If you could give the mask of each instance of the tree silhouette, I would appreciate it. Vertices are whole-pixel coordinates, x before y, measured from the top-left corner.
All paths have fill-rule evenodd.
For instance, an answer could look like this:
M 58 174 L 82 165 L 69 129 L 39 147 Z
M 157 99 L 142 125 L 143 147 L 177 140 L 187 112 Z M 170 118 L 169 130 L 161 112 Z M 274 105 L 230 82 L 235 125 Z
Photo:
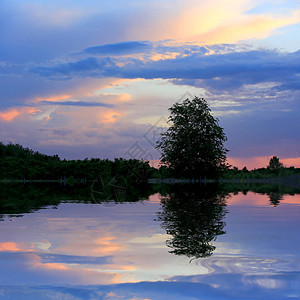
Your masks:
M 217 236 L 227 233 L 224 230 L 225 223 L 223 219 L 226 213 L 226 205 L 225 200 L 227 194 L 218 190 L 213 186 L 204 188 L 194 185 L 186 186 L 174 186 L 169 194 L 161 199 L 162 210 L 158 214 L 158 220 L 162 222 L 162 226 L 171 237 L 166 243 L 168 247 L 173 249 L 169 252 L 178 255 L 184 255 L 193 258 L 207 257 L 211 255 L 215 249 L 211 242 L 215 240 Z
M 103 177 L 107 176 L 111 179 L 117 177 L 125 177 L 129 183 L 141 183 L 159 173 L 157 169 L 151 168 L 147 161 L 142 161 L 135 159 L 128 159 L 116 158 L 112 161 L 105 159 L 95 158 L 80 160 L 62 160 L 56 155 L 50 156 L 39 153 L 28 148 L 24 148 L 18 144 L 15 145 L 10 143 L 6 145 L 0 142 L 0 179 L 9 180 L 15 179 L 20 180 L 27 179 L 40 180 L 44 180 L 64 178 L 68 178 L 70 182 L 79 179 L 85 179 L 85 181 L 94 180 L 100 175 Z
M 175 176 L 181 176 L 191 178 L 198 178 L 201 176 L 206 176 L 215 177 L 219 171 L 225 164 L 227 150 L 223 144 L 227 139 L 222 129 L 218 123 L 218 119 L 213 117 L 205 99 L 196 97 L 192 100 L 187 99 L 180 103 L 176 103 L 169 109 L 170 113 L 168 121 L 171 125 L 166 132 L 161 134 L 161 139 L 157 144 L 157 148 L 162 150 L 161 161 L 168 166 Z
M 284 165 L 280 162 L 278 157 L 277 156 L 273 156 L 270 160 L 269 162 L 268 169 L 272 170 L 270 171 L 274 171 L 278 172 L 280 168 L 284 167 L 282 166 Z

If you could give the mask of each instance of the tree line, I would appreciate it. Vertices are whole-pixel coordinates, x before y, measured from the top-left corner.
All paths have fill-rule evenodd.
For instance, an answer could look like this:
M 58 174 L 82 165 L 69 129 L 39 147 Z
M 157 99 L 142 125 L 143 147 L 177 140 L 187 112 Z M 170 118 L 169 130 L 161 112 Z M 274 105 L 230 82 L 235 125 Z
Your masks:
M 123 178 L 130 182 L 141 182 L 145 181 L 152 176 L 157 170 L 151 167 L 148 162 L 132 159 L 127 160 L 122 158 L 117 158 L 113 160 L 94 158 L 79 160 L 72 160 L 60 159 L 58 155 L 49 156 L 30 149 L 17 144 L 5 144 L 0 141 L 0 179 L 5 180 L 21 180 L 25 179 L 40 180 L 53 180 L 66 179 L 70 181 L 79 179 L 86 181 L 92 181 L 100 177 L 106 179 L 112 178 L 116 176 Z
M 290 167 L 285 167 L 280 161 L 276 155 L 269 159 L 269 163 L 266 167 L 260 168 L 255 169 L 250 171 L 245 167 L 241 169 L 234 166 L 230 166 L 223 171 L 221 178 L 244 179 L 252 179 L 275 178 L 290 178 L 290 181 L 300 185 L 300 168 Z

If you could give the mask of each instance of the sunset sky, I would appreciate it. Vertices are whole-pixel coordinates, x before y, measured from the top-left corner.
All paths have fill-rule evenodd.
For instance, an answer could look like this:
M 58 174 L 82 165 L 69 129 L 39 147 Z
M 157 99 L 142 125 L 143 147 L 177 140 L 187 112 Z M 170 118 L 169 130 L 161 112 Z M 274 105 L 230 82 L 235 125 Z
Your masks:
M 238 166 L 252 168 L 266 166 L 270 156 L 276 155 L 288 166 L 300 166 L 300 2 L 296 0 L 209 0 L 136 1 L 106 0 L 0 0 L 0 141 L 16 143 L 47 154 L 58 154 L 61 158 L 76 159 L 95 157 L 112 159 L 116 157 L 158 159 L 160 154 L 153 147 L 160 126 L 165 126 L 169 107 L 187 97 L 203 97 L 208 101 L 214 115 L 218 118 L 228 138 L 229 162 Z

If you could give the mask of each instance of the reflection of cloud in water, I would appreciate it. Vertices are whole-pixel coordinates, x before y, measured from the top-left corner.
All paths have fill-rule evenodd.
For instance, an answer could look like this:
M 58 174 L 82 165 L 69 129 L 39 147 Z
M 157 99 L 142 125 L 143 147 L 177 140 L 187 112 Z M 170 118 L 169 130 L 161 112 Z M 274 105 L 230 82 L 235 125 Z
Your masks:
M 251 273 L 262 273 L 269 272 L 267 273 L 276 272 L 295 271 L 299 270 L 295 264 L 295 260 L 286 258 L 285 259 L 277 258 L 272 258 L 241 256 L 235 255 L 233 256 L 216 256 L 209 258 L 203 259 L 199 259 L 194 261 L 195 264 L 200 266 L 206 268 L 209 274 L 224 273 L 240 273 L 244 274 Z
M 148 237 L 135 237 L 129 241 L 130 243 L 137 244 L 141 244 L 141 246 L 147 244 L 149 244 L 149 247 L 154 248 L 165 248 L 164 243 L 166 240 L 166 239 L 170 238 L 170 235 L 166 234 L 155 234 Z
M 131 283 L 114 285 L 80 286 L 73 287 L 61 286 L 56 286 L 30 287 L 18 286 L 13 289 L 3 286 L 1 292 L 5 299 L 20 299 L 27 300 L 37 299 L 41 300 L 48 299 L 66 299 L 70 300 L 87 299 L 104 299 L 109 300 L 124 299 L 132 299 L 141 300 L 150 299 L 157 300 L 176 299 L 185 300 L 208 299 L 220 299 L 224 300 L 231 299 L 216 289 L 207 284 L 203 284 L 188 282 L 160 282 L 149 282 Z
M 110 255 L 116 252 L 118 252 L 125 248 L 125 246 L 115 242 L 113 241 L 117 238 L 115 237 L 105 237 L 95 240 L 94 243 L 96 244 L 96 248 L 91 251 L 95 253 L 93 254 L 102 255 Z
M 7 286 L 1 286 L 1 294 L 4 299 L 18 299 L 27 300 L 37 299 L 41 300 L 48 299 L 66 299 L 70 300 L 103 299 L 111 300 L 122 299 L 133 299 L 140 300 L 144 299 L 161 300 L 171 299 L 190 300 L 204 299 L 207 300 L 230 300 L 235 299 L 244 300 L 270 299 L 275 300 L 290 299 L 299 299 L 299 288 L 300 272 L 265 275 L 250 275 L 244 276 L 240 274 L 229 274 L 225 276 L 217 276 L 213 277 L 214 284 L 199 282 L 198 276 L 185 276 L 173 278 L 176 282 L 172 281 L 166 282 L 144 282 L 109 285 L 69 286 L 48 286 L 34 287 L 16 286 L 12 288 Z

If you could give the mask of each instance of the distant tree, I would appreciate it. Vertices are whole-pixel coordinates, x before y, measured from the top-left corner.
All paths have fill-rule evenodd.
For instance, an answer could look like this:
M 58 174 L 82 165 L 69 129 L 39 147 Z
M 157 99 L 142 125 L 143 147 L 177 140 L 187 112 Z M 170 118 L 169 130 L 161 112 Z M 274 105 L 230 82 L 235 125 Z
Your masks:
M 171 171 L 175 176 L 179 176 L 197 178 L 201 176 L 208 176 L 212 177 L 217 176 L 218 172 L 225 167 L 226 155 L 228 150 L 224 147 L 224 143 L 227 139 L 222 128 L 218 124 L 218 119 L 213 117 L 210 109 L 205 99 L 196 97 L 192 100 L 187 99 L 180 103 L 176 103 L 169 109 L 170 113 L 168 121 L 171 125 L 166 132 L 161 135 L 161 139 L 158 143 L 156 147 L 162 151 L 161 160 Z
M 243 166 L 242 172 L 244 173 L 248 173 L 249 172 L 246 166 L 244 168 Z
M 276 156 L 274 156 L 270 159 L 268 167 L 266 167 L 272 171 L 279 171 L 279 169 L 283 167 L 283 164 L 280 162 L 278 157 Z
M 239 171 L 238 167 L 234 166 L 233 169 L 234 172 L 238 172 Z

